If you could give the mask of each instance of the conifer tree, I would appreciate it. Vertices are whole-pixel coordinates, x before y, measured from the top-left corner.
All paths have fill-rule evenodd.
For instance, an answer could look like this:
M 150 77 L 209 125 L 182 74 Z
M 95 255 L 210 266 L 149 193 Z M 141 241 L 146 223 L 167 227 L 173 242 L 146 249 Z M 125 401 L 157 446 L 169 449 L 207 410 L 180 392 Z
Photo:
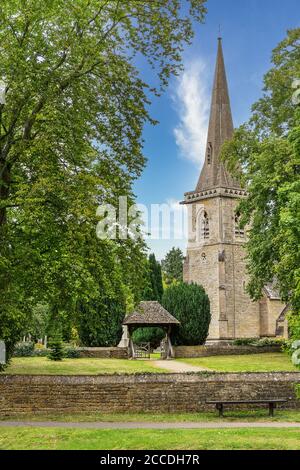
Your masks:
M 64 355 L 64 351 L 63 347 L 62 338 L 60 334 L 56 333 L 53 337 L 49 344 L 50 348 L 50 352 L 48 358 L 53 361 L 60 361 L 63 359 Z

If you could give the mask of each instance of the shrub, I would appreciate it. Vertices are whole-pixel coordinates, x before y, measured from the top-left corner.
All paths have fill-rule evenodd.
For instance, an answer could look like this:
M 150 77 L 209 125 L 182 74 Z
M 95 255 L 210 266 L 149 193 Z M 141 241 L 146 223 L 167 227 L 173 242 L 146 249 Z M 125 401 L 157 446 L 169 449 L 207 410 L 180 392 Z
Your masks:
M 34 356 L 34 343 L 32 342 L 19 342 L 21 343 L 17 343 L 14 350 L 13 356 L 18 357 L 29 357 Z
M 195 284 L 179 283 L 171 286 L 165 290 L 162 301 L 164 308 L 168 311 L 177 319 L 181 322 L 181 326 L 173 328 L 172 341 L 174 345 L 184 345 L 191 346 L 204 344 L 208 335 L 209 325 L 211 320 L 209 299 L 203 287 Z
M 233 341 L 233 345 L 238 346 L 246 346 L 253 345 L 252 343 L 256 341 L 256 338 L 241 338 Z
M 60 335 L 56 334 L 52 339 L 49 344 L 50 348 L 50 352 L 48 356 L 50 360 L 56 361 L 60 361 L 63 359 L 64 355 L 64 350 L 62 340 Z
M 70 358 L 74 359 L 76 358 L 80 358 L 80 351 L 76 348 L 68 346 L 68 347 L 65 348 L 64 355 L 66 358 Z
M 48 357 L 50 353 L 50 349 L 42 348 L 44 349 L 35 349 L 34 352 L 33 356 L 34 355 L 36 357 Z
M 282 338 L 271 338 L 265 337 L 267 338 L 243 338 L 237 339 L 233 341 L 233 344 L 237 346 L 250 346 L 261 347 L 272 346 L 276 346 L 280 345 L 283 349 L 284 348 L 286 344 L 286 340 Z
M 162 328 L 154 327 L 146 327 L 144 328 L 140 328 L 135 331 L 134 332 L 132 336 L 134 343 L 138 344 L 143 343 L 150 343 L 151 347 L 151 348 L 155 348 L 159 346 L 163 338 L 165 337 L 166 333 Z

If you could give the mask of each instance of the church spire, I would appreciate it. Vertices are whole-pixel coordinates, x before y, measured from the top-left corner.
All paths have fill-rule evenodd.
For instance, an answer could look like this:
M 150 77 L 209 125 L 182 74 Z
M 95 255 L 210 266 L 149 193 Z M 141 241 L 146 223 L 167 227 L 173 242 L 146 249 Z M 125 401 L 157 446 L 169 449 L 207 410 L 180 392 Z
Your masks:
M 227 140 L 231 139 L 233 134 L 233 123 L 226 74 L 222 46 L 222 40 L 219 36 L 218 41 L 218 50 L 212 97 L 210 116 L 205 160 L 197 186 L 196 191 L 201 191 L 218 187 L 233 188 L 240 187 L 236 180 L 229 174 L 224 165 L 220 160 L 220 150 L 223 143 Z

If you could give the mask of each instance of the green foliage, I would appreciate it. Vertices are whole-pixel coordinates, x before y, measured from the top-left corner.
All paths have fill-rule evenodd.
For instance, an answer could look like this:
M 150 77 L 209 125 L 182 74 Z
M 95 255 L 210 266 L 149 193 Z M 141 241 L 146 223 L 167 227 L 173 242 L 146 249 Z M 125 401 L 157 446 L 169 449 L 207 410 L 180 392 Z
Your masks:
M 0 12 L 0 75 L 6 82 L 5 104 L 0 106 L 0 337 L 6 341 L 8 356 L 12 354 L 15 344 L 31 322 L 32 308 L 40 302 L 49 305 L 51 323 L 63 323 L 65 340 L 69 338 L 77 304 L 93 305 L 102 286 L 109 282 L 110 273 L 118 265 L 129 297 L 140 301 L 144 287 L 141 281 L 145 258 L 143 241 L 130 239 L 111 242 L 96 239 L 95 228 L 99 220 L 95 213 L 99 204 L 108 203 L 117 206 L 119 196 L 127 196 L 129 206 L 135 201 L 132 189 L 133 182 L 141 173 L 145 164 L 142 135 L 145 123 L 154 123 L 147 111 L 149 90 L 158 95 L 180 68 L 184 44 L 192 41 L 192 20 L 203 21 L 205 12 L 202 0 L 189 0 L 189 8 L 183 9 L 177 0 L 138 2 L 134 0 L 125 1 L 81 0 L 76 1 L 2 0 Z M 136 68 L 134 56 L 141 54 L 158 74 L 157 89 L 142 81 Z M 115 255 L 106 262 L 106 252 L 112 249 Z M 89 337 L 92 342 L 98 337 L 94 330 Z M 108 296 L 115 299 L 116 293 Z
M 15 357 L 30 357 L 34 356 L 34 343 L 32 342 L 19 342 L 21 343 L 17 343 L 14 350 L 14 353 L 13 353 Z
M 289 325 L 291 332 L 291 340 L 293 341 L 300 340 L 300 315 L 294 314 L 293 313 L 289 315 L 288 320 Z
M 62 339 L 60 334 L 56 333 L 53 337 L 49 343 L 50 351 L 48 358 L 53 361 L 60 361 L 63 359 L 64 355 L 64 351 Z
M 253 342 L 257 341 L 257 338 L 240 338 L 235 340 L 234 339 L 233 344 L 236 346 L 244 346 L 253 345 Z
M 166 333 L 162 328 L 154 327 L 148 327 L 144 328 L 139 328 L 135 330 L 132 336 L 134 343 L 138 344 L 141 343 L 150 343 L 151 347 L 155 348 L 159 346 L 162 340 L 166 335 Z
M 30 335 L 36 341 L 39 339 L 43 338 L 48 334 L 49 318 L 49 305 L 43 303 L 39 303 L 32 307 L 31 314 L 25 329 L 23 333 L 25 336 Z
M 162 272 L 160 263 L 156 259 L 154 254 L 150 254 L 148 264 L 148 271 L 145 276 L 145 287 L 142 300 L 149 301 L 156 301 L 161 302 L 162 297 L 163 293 L 163 289 Z
M 64 350 L 64 357 L 72 359 L 75 359 L 80 358 L 80 352 L 77 348 L 70 346 L 66 346 Z
M 167 254 L 165 258 L 162 262 L 162 269 L 164 277 L 166 284 L 170 284 L 175 281 L 179 282 L 183 281 L 183 268 L 184 256 L 181 250 L 178 248 L 173 247 Z
M 175 328 L 171 338 L 174 345 L 199 345 L 204 344 L 208 335 L 209 326 L 211 320 L 209 299 L 203 287 L 195 284 L 180 283 L 171 286 L 166 289 L 163 296 L 162 303 L 165 309 L 181 322 L 180 326 Z
M 286 341 L 282 338 L 271 338 L 265 337 L 267 338 L 245 338 L 237 339 L 233 341 L 233 344 L 237 346 L 252 346 L 259 347 L 276 346 L 280 346 L 285 349 Z
M 80 342 L 85 346 L 98 347 L 113 346 L 117 346 L 122 336 L 122 322 L 126 313 L 126 297 L 122 288 L 122 284 L 117 272 L 111 271 L 109 281 L 104 284 L 96 297 L 90 301 L 86 302 L 82 300 L 78 303 L 77 320 L 77 325 Z
M 293 81 L 300 76 L 300 28 L 288 32 L 288 36 L 273 52 L 274 67 L 265 76 L 264 96 L 253 107 L 253 115 L 249 122 L 237 130 L 232 141 L 225 144 L 223 150 L 223 156 L 231 170 L 237 172 L 239 168 L 243 168 L 242 183 L 247 187 L 248 197 L 242 201 L 238 209 L 242 216 L 242 225 L 250 227 L 247 247 L 248 269 L 250 276 L 248 290 L 252 298 L 256 300 L 261 297 L 263 286 L 275 278 L 283 301 L 289 303 L 295 316 L 300 316 L 300 180 L 299 176 L 300 162 L 300 108 L 293 101 L 294 92 Z M 291 331 L 297 322 L 291 322 Z

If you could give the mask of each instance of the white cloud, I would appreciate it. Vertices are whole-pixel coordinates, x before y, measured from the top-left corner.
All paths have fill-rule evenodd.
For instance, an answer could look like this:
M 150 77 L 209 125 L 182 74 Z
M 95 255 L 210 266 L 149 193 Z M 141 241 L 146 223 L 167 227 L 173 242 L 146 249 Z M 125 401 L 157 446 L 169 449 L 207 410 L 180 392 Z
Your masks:
M 199 167 L 203 164 L 205 156 L 208 123 L 210 103 L 210 94 L 208 90 L 207 75 L 207 68 L 204 62 L 199 59 L 188 62 L 185 66 L 185 70 L 182 75 L 178 78 L 175 91 L 172 97 L 179 119 L 179 122 L 174 131 L 176 143 L 179 148 L 181 156 L 192 161 Z

